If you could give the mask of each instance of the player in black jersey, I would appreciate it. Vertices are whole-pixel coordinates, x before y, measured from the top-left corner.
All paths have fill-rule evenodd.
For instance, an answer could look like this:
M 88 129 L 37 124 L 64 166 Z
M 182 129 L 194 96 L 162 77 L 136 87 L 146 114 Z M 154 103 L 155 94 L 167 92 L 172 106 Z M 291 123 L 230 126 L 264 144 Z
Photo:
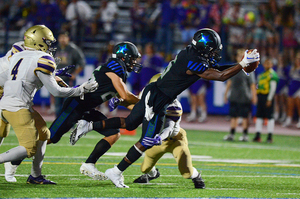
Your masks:
M 106 63 L 102 64 L 95 69 L 92 75 L 91 79 L 96 80 L 99 86 L 97 90 L 92 94 L 94 95 L 85 94 L 84 98 L 78 97 L 67 98 L 59 115 L 50 127 L 51 135 L 50 139 L 47 143 L 57 143 L 65 133 L 67 133 L 80 119 L 84 119 L 88 121 L 97 121 L 106 119 L 105 115 L 94 109 L 99 105 L 115 96 L 122 98 L 127 105 L 136 103 L 139 101 L 138 97 L 131 93 L 126 87 L 127 73 L 133 71 L 138 73 L 141 69 L 141 65 L 137 63 L 137 59 L 141 57 L 136 46 L 132 43 L 128 42 L 121 42 L 114 47 L 112 56 Z M 119 128 L 111 129 L 97 131 L 105 137 L 99 141 L 85 163 L 83 163 L 80 169 L 81 173 L 98 180 L 106 179 L 103 173 L 99 172 L 95 166 L 95 164 L 100 157 L 120 138 Z
M 191 44 L 184 49 L 180 51 L 174 60 L 170 62 L 168 66 L 157 81 L 146 86 L 139 102 L 135 105 L 130 114 L 127 118 L 123 118 L 117 117 L 98 122 L 90 123 L 85 123 L 86 128 L 81 128 L 81 133 L 85 134 L 87 131 L 94 130 L 125 128 L 128 130 L 136 129 L 142 122 L 142 135 L 138 142 L 130 148 L 127 154 L 118 165 L 113 168 L 109 169 L 105 172 L 106 176 L 119 188 L 129 188 L 124 183 L 122 172 L 126 169 L 141 156 L 143 152 L 155 145 L 160 144 L 160 137 L 158 135 L 163 124 L 167 106 L 183 91 L 190 86 L 200 78 L 210 80 L 225 81 L 236 74 L 250 63 L 254 62 L 259 60 L 259 54 L 256 49 L 249 54 L 245 51 L 243 60 L 237 65 L 221 71 L 217 69 L 217 63 L 221 58 L 220 53 L 222 46 L 219 35 L 212 29 L 205 28 L 199 30 L 195 33 Z

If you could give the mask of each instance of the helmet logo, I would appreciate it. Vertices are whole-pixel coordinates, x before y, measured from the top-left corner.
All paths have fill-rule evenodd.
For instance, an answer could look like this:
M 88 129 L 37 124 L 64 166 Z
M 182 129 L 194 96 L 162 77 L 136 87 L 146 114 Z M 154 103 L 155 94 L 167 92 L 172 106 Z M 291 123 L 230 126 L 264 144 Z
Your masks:
M 115 53 L 117 54 L 119 53 L 126 54 L 123 52 L 129 50 L 127 48 L 127 44 L 123 44 L 125 45 L 119 47 L 118 51 Z
M 203 42 L 205 47 L 207 46 L 205 45 L 209 42 L 214 42 L 209 39 L 209 35 L 204 35 L 202 32 L 201 34 L 201 39 L 197 42 Z

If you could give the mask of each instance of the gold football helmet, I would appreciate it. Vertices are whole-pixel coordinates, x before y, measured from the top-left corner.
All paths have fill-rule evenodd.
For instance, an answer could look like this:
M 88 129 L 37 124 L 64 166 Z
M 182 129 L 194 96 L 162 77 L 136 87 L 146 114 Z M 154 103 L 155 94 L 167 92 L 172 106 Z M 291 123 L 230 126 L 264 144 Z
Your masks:
M 51 53 L 56 50 L 55 48 L 51 48 L 51 45 L 56 42 L 56 40 L 53 35 L 52 31 L 44 25 L 35 25 L 28 29 L 24 34 L 24 42 L 25 46 L 31 48 L 49 53 L 49 54 L 53 54 Z
M 149 84 L 153 82 L 156 82 L 157 80 L 161 75 L 161 73 L 159 73 L 155 75 L 150 79 Z

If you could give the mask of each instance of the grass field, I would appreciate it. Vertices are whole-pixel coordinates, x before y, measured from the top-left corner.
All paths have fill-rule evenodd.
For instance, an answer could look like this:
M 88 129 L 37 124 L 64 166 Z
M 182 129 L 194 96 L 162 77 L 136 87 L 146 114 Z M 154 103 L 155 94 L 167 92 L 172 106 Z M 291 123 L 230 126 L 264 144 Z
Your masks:
M 136 184 L 132 183 L 134 179 L 141 175 L 140 166 L 143 158 L 141 158 L 124 172 L 125 182 L 131 188 L 127 189 L 118 189 L 109 181 L 96 181 L 79 173 L 80 164 L 85 161 L 95 145 L 102 136 L 94 132 L 90 133 L 77 142 L 75 146 L 69 145 L 69 134 L 66 134 L 57 145 L 48 145 L 42 173 L 48 178 L 58 183 L 57 185 L 34 185 L 26 184 L 26 180 L 30 172 L 32 160 L 28 159 L 19 166 L 17 173 L 17 183 L 7 183 L 4 178 L 4 167 L 0 165 L 0 198 L 34 198 L 47 197 L 51 198 L 72 197 L 149 197 L 153 198 L 162 197 L 182 197 L 191 198 L 208 197 L 212 198 L 227 197 L 270 198 L 300 198 L 300 137 L 284 136 L 274 136 L 274 143 L 270 144 L 264 143 L 255 143 L 227 142 L 221 141 L 226 132 L 209 132 L 188 130 L 189 147 L 192 153 L 194 167 L 201 171 L 207 188 L 203 190 L 195 189 L 191 180 L 182 178 L 179 172 L 175 161 L 170 154 L 166 154 L 158 163 L 157 167 L 161 173 L 161 177 L 152 181 L 148 184 Z M 103 172 L 119 162 L 129 149 L 139 138 L 141 129 L 137 129 L 137 136 L 121 136 L 120 140 L 98 161 L 97 168 Z M 17 145 L 17 139 L 12 132 L 0 148 L 1 153 Z

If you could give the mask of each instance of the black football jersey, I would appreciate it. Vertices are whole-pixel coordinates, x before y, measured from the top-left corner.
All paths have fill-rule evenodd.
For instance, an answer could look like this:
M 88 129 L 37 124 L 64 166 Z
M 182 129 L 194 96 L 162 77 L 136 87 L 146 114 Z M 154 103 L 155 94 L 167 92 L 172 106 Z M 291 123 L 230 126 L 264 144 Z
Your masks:
M 105 73 L 110 72 L 112 72 L 116 74 L 121 78 L 122 78 L 123 82 L 126 83 L 127 77 L 126 67 L 124 62 L 118 59 L 114 58 L 110 58 L 107 62 L 97 67 L 94 71 L 92 76 L 97 82 L 99 86 L 97 90 L 94 92 L 85 94 L 84 99 L 85 108 L 89 107 L 90 108 L 94 108 L 99 105 L 115 96 L 117 93 L 116 89 L 115 89 L 111 80 Z
M 200 78 L 197 74 L 201 74 L 209 68 L 209 64 L 205 58 L 200 57 L 198 52 L 190 45 L 178 53 L 175 59 L 171 61 L 160 77 L 157 81 L 157 85 L 160 90 L 168 96 L 174 99 L 182 92 L 190 86 Z M 186 73 L 188 70 L 192 71 L 195 75 L 189 75 Z

